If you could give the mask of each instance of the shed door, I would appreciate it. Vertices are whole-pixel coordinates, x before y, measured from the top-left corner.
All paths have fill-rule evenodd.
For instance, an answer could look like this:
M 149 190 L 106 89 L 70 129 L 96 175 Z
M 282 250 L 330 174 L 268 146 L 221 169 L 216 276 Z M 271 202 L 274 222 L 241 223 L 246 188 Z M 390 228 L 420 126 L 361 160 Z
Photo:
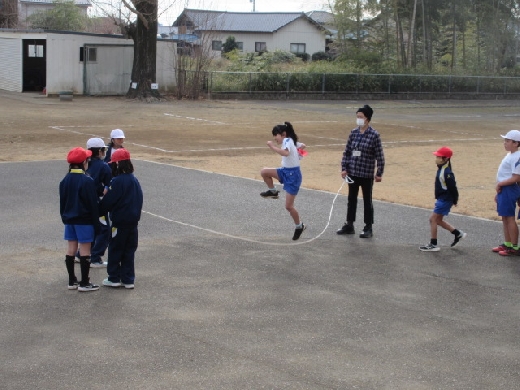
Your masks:
M 46 40 L 24 39 L 23 42 L 23 91 L 42 91 L 46 85 Z

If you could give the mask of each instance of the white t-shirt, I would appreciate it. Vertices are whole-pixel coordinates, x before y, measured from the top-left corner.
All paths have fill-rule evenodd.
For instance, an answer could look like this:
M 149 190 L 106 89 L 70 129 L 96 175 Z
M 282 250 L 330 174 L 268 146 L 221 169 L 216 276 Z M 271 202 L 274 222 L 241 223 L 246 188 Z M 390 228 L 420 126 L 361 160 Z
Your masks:
M 289 150 L 289 156 L 282 156 L 282 164 L 281 162 L 282 167 L 288 168 L 299 167 L 300 163 L 299 155 L 296 147 L 292 139 L 293 138 L 284 138 L 282 144 L 282 150 Z
M 505 156 L 500 165 L 498 169 L 497 176 L 497 183 L 509 179 L 514 174 L 520 175 L 520 150 L 513 153 L 509 153 Z

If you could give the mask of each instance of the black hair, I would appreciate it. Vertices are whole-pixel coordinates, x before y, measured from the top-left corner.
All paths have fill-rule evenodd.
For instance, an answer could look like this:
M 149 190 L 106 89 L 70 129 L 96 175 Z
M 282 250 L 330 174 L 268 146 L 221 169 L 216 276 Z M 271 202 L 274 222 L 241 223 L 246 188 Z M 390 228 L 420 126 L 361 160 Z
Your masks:
M 105 147 L 93 147 L 88 149 L 92 151 L 92 156 L 90 157 L 99 157 L 101 149 L 103 149 L 103 151 L 107 148 Z
M 132 162 L 129 160 L 124 160 L 117 162 L 117 174 L 132 173 L 134 172 L 134 168 Z
M 362 112 L 369 122 L 370 122 L 373 115 L 373 109 L 368 105 L 364 105 L 363 107 L 359 108 L 355 113 Z
M 295 132 L 290 122 L 284 122 L 284 124 L 282 125 L 277 125 L 273 127 L 272 134 L 274 136 L 278 134 L 282 134 L 285 132 L 287 138 L 292 138 L 295 145 L 298 141 L 298 137 Z

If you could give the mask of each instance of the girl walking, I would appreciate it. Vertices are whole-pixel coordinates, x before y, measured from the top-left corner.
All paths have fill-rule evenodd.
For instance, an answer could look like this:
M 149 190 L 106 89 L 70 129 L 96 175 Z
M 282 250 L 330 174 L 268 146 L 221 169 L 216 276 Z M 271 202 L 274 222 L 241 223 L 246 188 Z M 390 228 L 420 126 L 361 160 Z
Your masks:
M 300 168 L 300 155 L 299 150 L 305 149 L 305 144 L 298 142 L 298 138 L 290 122 L 286 122 L 282 125 L 277 125 L 273 128 L 272 134 L 276 143 L 282 147 L 277 147 L 273 141 L 267 141 L 267 146 L 272 150 L 282 156 L 282 163 L 280 168 L 262 168 L 261 175 L 268 188 L 268 190 L 259 194 L 265 198 L 270 198 L 277 199 L 279 194 L 274 185 L 273 179 L 278 180 L 283 186 L 283 188 L 286 192 L 286 202 L 285 207 L 295 223 L 295 230 L 292 240 L 298 240 L 306 227 L 301 221 L 299 214 L 294 205 L 295 199 L 299 191 L 302 181 L 302 176 Z

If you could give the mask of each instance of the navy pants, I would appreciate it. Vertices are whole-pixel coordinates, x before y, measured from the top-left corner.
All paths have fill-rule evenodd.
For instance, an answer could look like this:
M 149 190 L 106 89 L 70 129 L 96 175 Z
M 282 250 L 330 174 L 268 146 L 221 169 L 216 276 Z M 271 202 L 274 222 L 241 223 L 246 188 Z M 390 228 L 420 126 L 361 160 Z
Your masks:
M 107 271 L 109 281 L 116 283 L 133 284 L 135 280 L 135 272 L 134 263 L 135 253 L 138 246 L 138 230 L 137 226 L 131 226 L 119 227 L 113 226 L 112 230 L 117 229 L 116 234 L 112 233 L 112 237 L 108 249 L 108 258 Z
M 374 213 L 372 199 L 372 193 L 374 178 L 369 178 L 350 176 L 354 183 L 348 185 L 349 189 L 348 196 L 347 217 L 346 222 L 354 222 L 356 219 L 357 203 L 358 199 L 359 189 L 361 187 L 364 205 L 364 222 L 367 226 L 373 224 L 374 220 Z

